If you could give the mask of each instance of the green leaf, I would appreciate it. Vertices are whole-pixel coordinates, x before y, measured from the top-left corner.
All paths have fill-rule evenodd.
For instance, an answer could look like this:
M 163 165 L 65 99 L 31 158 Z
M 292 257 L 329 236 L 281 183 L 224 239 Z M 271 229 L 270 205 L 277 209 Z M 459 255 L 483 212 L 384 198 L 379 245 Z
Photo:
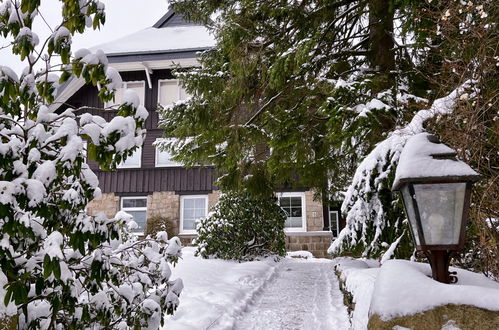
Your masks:
M 49 277 L 52 272 L 52 267 L 51 260 L 48 254 L 46 254 L 44 258 L 43 267 L 43 275 L 45 279 Z
M 13 289 L 12 285 L 8 287 L 7 290 L 4 300 L 4 305 L 7 306 L 9 302 L 10 302 L 12 297 Z
M 60 261 L 58 259 L 54 258 L 52 261 L 52 270 L 56 279 L 60 279 L 61 274 Z

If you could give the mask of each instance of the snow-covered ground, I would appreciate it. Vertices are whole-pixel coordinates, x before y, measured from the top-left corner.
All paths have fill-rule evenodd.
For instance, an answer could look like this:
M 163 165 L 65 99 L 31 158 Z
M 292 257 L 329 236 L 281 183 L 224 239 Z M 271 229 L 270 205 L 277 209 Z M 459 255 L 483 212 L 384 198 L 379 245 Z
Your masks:
M 370 315 L 377 314 L 385 321 L 396 317 L 404 317 L 449 304 L 468 305 L 499 312 L 499 283 L 487 278 L 483 275 L 458 268 L 450 267 L 450 271 L 457 271 L 458 282 L 454 284 L 444 284 L 431 279 L 432 272 L 429 264 L 400 260 L 389 260 L 382 264 L 374 260 L 365 260 L 346 258 L 338 258 L 334 260 L 345 284 L 345 288 L 353 295 L 353 301 L 356 305 L 351 320 L 353 329 L 365 329 Z
M 194 257 L 194 248 L 186 247 L 183 251 L 183 258 L 173 270 L 172 278 L 181 277 L 184 283 L 184 289 L 180 298 L 180 306 L 173 317 L 168 317 L 164 328 L 171 329 L 349 329 L 350 325 L 346 308 L 343 304 L 343 297 L 340 291 L 331 260 L 321 259 L 286 258 L 278 262 L 269 259 L 258 261 L 239 263 L 213 259 L 208 260 Z

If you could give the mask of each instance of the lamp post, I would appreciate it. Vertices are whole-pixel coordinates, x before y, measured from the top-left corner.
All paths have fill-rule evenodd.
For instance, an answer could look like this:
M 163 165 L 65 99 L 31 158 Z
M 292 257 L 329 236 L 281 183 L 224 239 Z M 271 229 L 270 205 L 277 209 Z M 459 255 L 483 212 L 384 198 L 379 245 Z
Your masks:
M 392 190 L 400 192 L 402 197 L 417 251 L 422 251 L 428 259 L 431 266 L 433 279 L 443 283 L 454 283 L 458 280 L 455 276 L 451 276 L 448 270 L 451 256 L 464 247 L 466 225 L 468 214 L 472 184 L 479 179 L 479 175 L 465 163 L 456 159 L 456 152 L 447 146 L 440 143 L 436 137 L 427 133 L 420 133 L 410 138 L 401 153 Z

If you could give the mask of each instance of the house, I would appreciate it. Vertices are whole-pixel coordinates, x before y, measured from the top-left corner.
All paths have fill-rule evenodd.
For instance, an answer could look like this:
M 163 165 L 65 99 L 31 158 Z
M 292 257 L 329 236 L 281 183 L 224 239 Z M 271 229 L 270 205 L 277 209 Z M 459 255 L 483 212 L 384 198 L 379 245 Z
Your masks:
M 102 171 L 95 162 L 89 161 L 89 165 L 98 176 L 103 196 L 89 203 L 87 210 L 91 215 L 101 211 L 111 217 L 121 209 L 133 215 L 139 226 L 138 232 L 143 233 L 148 218 L 155 216 L 166 217 L 172 221 L 175 233 L 187 244 L 196 236 L 195 225 L 196 220 L 207 215 L 209 208 L 217 202 L 220 192 L 214 184 L 216 178 L 214 168 L 204 167 L 186 169 L 172 160 L 169 154 L 153 147 L 155 140 L 162 137 L 162 132 L 158 127 L 158 114 L 156 110 L 158 104 L 167 105 L 187 96 L 172 74 L 172 67 L 197 67 L 196 53 L 214 46 L 214 40 L 205 27 L 188 22 L 170 10 L 154 26 L 97 47 L 106 53 L 110 64 L 120 72 L 123 80 L 123 88 L 134 89 L 139 95 L 142 103 L 150 113 L 146 123 L 147 135 L 143 147 L 130 157 L 113 172 Z M 325 256 L 332 238 L 338 234 L 340 227 L 340 214 L 338 209 L 331 209 L 314 200 L 312 190 L 278 192 L 280 204 L 289 216 L 286 222 L 287 246 L 289 250 L 309 250 L 317 256 Z M 117 111 L 96 109 L 110 106 L 99 101 L 95 87 L 84 85 L 82 81 L 75 79 L 68 83 L 56 100 L 75 107 L 89 106 L 84 111 L 110 120 Z M 117 90 L 114 102 L 119 103 L 122 90 Z

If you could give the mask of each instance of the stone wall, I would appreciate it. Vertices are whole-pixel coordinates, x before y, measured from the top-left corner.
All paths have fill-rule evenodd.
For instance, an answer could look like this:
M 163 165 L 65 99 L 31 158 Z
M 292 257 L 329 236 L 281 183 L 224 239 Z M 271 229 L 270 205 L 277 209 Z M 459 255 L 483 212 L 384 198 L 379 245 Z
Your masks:
M 306 232 L 286 233 L 286 249 L 289 251 L 297 251 L 302 250 L 311 252 L 315 257 L 320 258 L 324 258 L 329 257 L 327 250 L 331 244 L 332 232 L 320 231 L 318 232 Z
M 210 212 L 210 211 L 214 205 L 218 202 L 221 194 L 221 192 L 220 190 L 216 190 L 209 194 L 208 195 L 208 212 Z
M 324 225 L 323 218 L 323 208 L 320 202 L 314 200 L 312 191 L 305 191 L 305 198 L 306 217 L 307 227 L 307 232 L 291 232 L 286 234 L 286 246 L 289 251 L 305 250 L 313 253 L 315 257 L 327 257 L 327 249 L 331 243 L 331 232 L 322 231 Z M 147 196 L 147 217 L 159 216 L 167 218 L 171 220 L 173 227 L 173 233 L 178 236 L 180 221 L 180 195 L 175 194 L 172 190 L 167 192 L 155 192 L 151 195 Z M 94 215 L 100 211 L 104 212 L 109 217 L 113 217 L 120 210 L 120 197 L 112 193 L 106 193 L 100 198 L 94 200 L 88 204 L 87 210 L 90 215 Z M 208 194 L 208 206 L 209 210 L 218 202 L 221 192 L 218 190 Z M 190 244 L 196 235 L 179 235 L 183 244 L 186 245 Z
M 100 212 L 104 212 L 108 218 L 113 218 L 120 209 L 120 198 L 113 193 L 105 193 L 99 198 L 92 200 L 87 206 L 87 213 L 92 216 L 94 216 Z
M 491 330 L 495 330 L 499 329 L 499 311 L 492 311 L 468 305 L 459 305 L 449 304 L 419 313 L 403 317 L 399 317 L 388 320 L 384 320 L 378 315 L 373 315 L 369 318 L 368 329 L 377 330 L 408 329 L 419 330 L 462 329 Z
M 306 191 L 305 194 L 306 221 L 307 223 L 307 231 L 322 231 L 324 227 L 323 211 L 323 207 L 322 202 L 314 200 L 314 191 Z
M 173 232 L 175 236 L 179 233 L 180 205 L 180 196 L 171 191 L 172 192 L 155 192 L 147 197 L 147 216 L 148 218 L 156 216 L 164 217 L 170 219 L 173 226 Z

